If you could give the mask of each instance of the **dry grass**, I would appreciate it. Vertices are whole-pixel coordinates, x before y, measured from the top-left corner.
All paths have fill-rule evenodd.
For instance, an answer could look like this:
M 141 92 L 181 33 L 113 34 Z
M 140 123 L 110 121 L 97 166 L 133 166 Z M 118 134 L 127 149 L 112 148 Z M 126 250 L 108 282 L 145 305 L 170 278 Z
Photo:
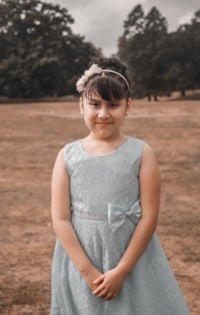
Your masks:
M 9 104 L 0 106 L 0 135 L 1 139 L 0 154 L 0 164 L 1 176 L 0 180 L 1 212 L 1 254 L 0 266 L 1 270 L 0 315 L 45 315 L 49 314 L 50 296 L 50 279 L 51 261 L 55 238 L 51 228 L 50 207 L 50 183 L 52 167 L 58 150 L 67 142 L 84 136 L 87 132 L 79 115 L 77 102 L 49 103 Z M 159 162 L 162 176 L 162 189 L 160 218 L 157 231 L 168 258 L 189 304 L 193 315 L 200 315 L 199 285 L 200 273 L 200 227 L 199 223 L 200 153 L 199 149 L 200 137 L 200 104 L 199 100 L 173 101 L 164 101 L 150 104 L 145 101 L 135 101 L 135 106 L 131 115 L 127 118 L 124 128 L 126 134 L 143 139 L 153 146 Z

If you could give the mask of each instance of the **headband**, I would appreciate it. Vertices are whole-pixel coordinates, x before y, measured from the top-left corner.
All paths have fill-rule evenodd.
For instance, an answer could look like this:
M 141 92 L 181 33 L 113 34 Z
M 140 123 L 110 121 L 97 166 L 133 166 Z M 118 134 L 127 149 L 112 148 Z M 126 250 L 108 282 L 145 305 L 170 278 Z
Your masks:
M 104 69 L 100 68 L 97 64 L 92 64 L 90 68 L 84 72 L 84 73 L 76 83 L 76 87 L 78 92 L 83 92 L 84 88 L 90 77 L 94 75 L 95 74 L 99 74 L 103 72 L 112 73 L 113 73 L 119 76 L 123 79 L 127 86 L 129 91 L 129 84 L 127 80 L 123 75 L 116 71 L 108 69 Z

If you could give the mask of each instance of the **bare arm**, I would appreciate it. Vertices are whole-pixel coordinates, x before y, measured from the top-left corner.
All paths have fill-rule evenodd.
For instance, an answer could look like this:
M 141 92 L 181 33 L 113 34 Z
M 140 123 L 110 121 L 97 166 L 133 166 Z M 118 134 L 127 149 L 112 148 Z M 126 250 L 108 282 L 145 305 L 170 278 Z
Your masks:
M 156 159 L 151 147 L 145 144 L 142 159 L 140 172 L 139 176 L 140 188 L 140 198 L 141 202 L 142 214 L 141 218 L 134 232 L 128 247 L 118 265 L 119 268 L 126 273 L 130 272 L 146 248 L 148 244 L 151 239 L 157 225 L 159 208 L 160 198 L 160 174 L 158 168 Z
M 64 165 L 64 159 L 63 148 L 59 153 L 56 160 L 53 171 L 52 175 L 51 194 L 51 209 L 53 225 L 54 230 L 56 235 L 60 241 L 64 249 L 70 258 L 76 266 L 80 272 L 87 282 L 91 289 L 97 288 L 92 282 L 102 273 L 94 267 L 86 254 L 81 246 L 81 245 L 72 226 L 70 219 L 71 216 L 70 209 L 69 178 Z
M 105 274 L 96 279 L 95 283 L 99 285 L 103 279 L 103 283 L 93 292 L 98 296 L 107 298 L 105 299 L 110 299 L 116 296 L 129 272 L 132 270 L 136 263 L 143 253 L 152 237 L 157 224 L 159 207 L 160 195 L 160 176 L 155 156 L 151 147 L 145 144 L 143 152 L 139 177 L 141 206 L 142 210 L 142 216 L 133 234 L 129 244 L 124 254 L 116 267 Z

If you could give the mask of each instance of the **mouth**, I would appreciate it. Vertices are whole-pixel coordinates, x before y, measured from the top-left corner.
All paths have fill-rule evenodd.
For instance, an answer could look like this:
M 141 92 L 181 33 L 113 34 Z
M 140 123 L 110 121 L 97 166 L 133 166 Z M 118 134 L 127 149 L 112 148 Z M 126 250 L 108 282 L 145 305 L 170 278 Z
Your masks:
M 111 122 L 96 122 L 96 124 L 104 125 L 108 125 L 113 123 Z

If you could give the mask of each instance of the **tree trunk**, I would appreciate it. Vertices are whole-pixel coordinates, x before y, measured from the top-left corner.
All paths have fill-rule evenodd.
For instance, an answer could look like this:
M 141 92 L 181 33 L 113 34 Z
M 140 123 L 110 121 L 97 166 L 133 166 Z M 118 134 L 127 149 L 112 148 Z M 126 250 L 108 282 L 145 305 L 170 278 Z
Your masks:
M 157 96 L 158 95 L 154 95 L 154 101 L 158 101 Z
M 151 94 L 147 94 L 148 101 L 150 102 L 151 100 Z
M 180 96 L 186 96 L 186 94 L 185 90 L 182 90 L 180 94 L 182 95 Z

